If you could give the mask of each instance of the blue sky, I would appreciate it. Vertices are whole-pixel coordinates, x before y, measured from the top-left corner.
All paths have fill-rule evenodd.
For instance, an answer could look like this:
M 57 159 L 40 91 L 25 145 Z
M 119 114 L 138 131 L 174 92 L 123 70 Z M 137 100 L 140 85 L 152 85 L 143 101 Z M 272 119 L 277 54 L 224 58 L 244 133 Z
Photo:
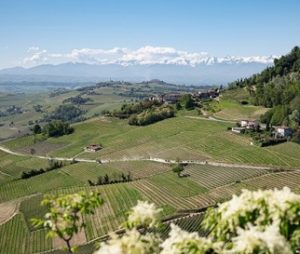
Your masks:
M 225 56 L 229 55 L 240 56 L 277 55 L 285 54 L 294 46 L 300 44 L 300 0 L 159 0 L 144 1 L 130 0 L 97 0 L 28 0 L 24 1 L 8 0 L 0 0 L 0 68 L 22 64 L 23 59 L 31 54 L 27 49 L 33 46 L 54 54 L 70 52 L 74 49 L 109 49 L 117 47 L 135 50 L 148 45 L 156 47 L 169 47 L 188 52 L 207 52 L 213 56 Z

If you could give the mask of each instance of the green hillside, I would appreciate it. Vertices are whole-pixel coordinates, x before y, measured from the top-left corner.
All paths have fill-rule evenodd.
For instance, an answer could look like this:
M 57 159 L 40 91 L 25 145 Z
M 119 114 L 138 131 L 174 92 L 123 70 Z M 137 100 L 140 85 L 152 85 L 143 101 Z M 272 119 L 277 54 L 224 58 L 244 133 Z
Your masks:
M 286 55 L 274 60 L 274 65 L 265 69 L 260 73 L 244 79 L 241 79 L 229 84 L 229 89 L 243 89 L 247 91 L 249 95 L 249 100 L 252 104 L 266 107 L 271 109 L 261 117 L 261 120 L 268 125 L 278 125 L 282 124 L 290 126 L 297 132 L 300 121 L 300 47 L 294 47 L 290 53 Z M 296 138 L 298 140 L 299 133 L 297 133 Z

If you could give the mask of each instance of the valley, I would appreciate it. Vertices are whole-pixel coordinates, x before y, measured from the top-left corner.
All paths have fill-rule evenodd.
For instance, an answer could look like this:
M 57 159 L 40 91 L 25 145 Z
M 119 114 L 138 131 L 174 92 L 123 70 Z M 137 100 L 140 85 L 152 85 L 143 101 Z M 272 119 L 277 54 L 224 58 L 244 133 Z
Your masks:
M 61 253 L 59 241 L 45 238 L 46 230 L 33 228 L 30 218 L 43 216 L 45 210 L 39 205 L 44 194 L 48 193 L 61 194 L 73 193 L 83 190 L 98 190 L 105 201 L 95 214 L 84 217 L 86 228 L 76 237 L 75 244 L 80 246 L 80 253 L 92 253 L 94 242 L 105 236 L 108 232 L 117 230 L 125 219 L 127 210 L 139 200 L 148 200 L 163 208 L 164 218 L 168 219 L 175 215 L 180 217 L 175 221 L 189 229 L 195 228 L 195 220 L 201 221 L 201 210 L 228 199 L 245 188 L 252 190 L 287 186 L 297 191 L 299 187 L 300 177 L 300 145 L 289 141 L 275 146 L 261 147 L 251 145 L 251 137 L 234 134 L 228 129 L 248 112 L 247 117 L 258 116 L 263 109 L 259 107 L 238 104 L 237 100 L 228 99 L 226 93 L 220 97 L 217 112 L 207 111 L 207 116 L 199 115 L 198 110 L 180 110 L 175 117 L 144 126 L 129 125 L 127 120 L 101 115 L 101 109 L 124 103 L 120 96 L 103 103 L 100 98 L 93 98 L 94 102 L 86 114 L 94 116 L 73 124 L 74 132 L 65 136 L 44 138 L 42 134 L 28 135 L 13 139 L 4 140 L 0 145 L 0 234 L 5 233 L 6 237 L 0 239 L 0 250 L 5 249 L 5 254 L 42 253 Z M 91 186 L 87 182 L 108 175 L 111 179 L 122 173 L 126 174 L 129 172 L 132 178 L 130 182 Z M 20 178 L 22 172 L 47 167 L 50 160 L 62 161 L 62 167 L 25 179 Z M 179 177 L 172 172 L 171 166 L 178 161 L 184 164 L 184 177 Z M 54 101 L 62 101 L 70 93 L 74 96 L 74 91 L 52 98 L 47 99 L 49 104 L 55 105 Z M 101 144 L 102 149 L 95 152 L 87 152 L 83 149 L 90 144 Z M 212 100 L 210 106 L 215 107 L 216 102 Z M 20 248 L 15 248 L 16 241 L 20 244 Z M 99 115 L 94 115 L 90 112 L 99 112 Z

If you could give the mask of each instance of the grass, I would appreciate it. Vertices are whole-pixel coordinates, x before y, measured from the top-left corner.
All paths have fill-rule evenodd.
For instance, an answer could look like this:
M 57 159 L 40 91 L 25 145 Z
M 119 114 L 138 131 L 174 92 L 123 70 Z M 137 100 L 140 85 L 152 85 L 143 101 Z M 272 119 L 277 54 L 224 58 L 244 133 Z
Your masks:
M 245 119 L 259 119 L 260 115 L 266 112 L 269 109 L 259 106 L 255 106 L 247 104 L 242 106 L 241 101 L 247 101 L 249 104 L 249 94 L 246 89 L 235 89 L 233 90 L 228 90 L 222 93 L 222 94 L 218 101 L 216 100 L 205 104 L 205 108 L 209 109 L 207 113 L 219 119 L 229 120 L 233 121 L 237 121 Z

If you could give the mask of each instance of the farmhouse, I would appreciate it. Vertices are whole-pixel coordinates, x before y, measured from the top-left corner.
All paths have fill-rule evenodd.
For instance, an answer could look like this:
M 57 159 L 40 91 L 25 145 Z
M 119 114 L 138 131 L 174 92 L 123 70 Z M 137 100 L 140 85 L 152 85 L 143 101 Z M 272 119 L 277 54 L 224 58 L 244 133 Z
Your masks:
M 91 144 L 93 145 L 89 145 L 86 147 L 84 149 L 85 152 L 95 152 L 101 150 L 102 148 L 100 145 L 96 144 Z
M 241 120 L 240 122 L 240 126 L 247 129 L 254 130 L 258 128 L 259 126 L 259 125 L 258 121 L 254 120 Z
M 292 129 L 286 126 L 278 126 L 280 127 L 275 127 L 275 136 L 278 137 L 291 137 L 292 135 Z

